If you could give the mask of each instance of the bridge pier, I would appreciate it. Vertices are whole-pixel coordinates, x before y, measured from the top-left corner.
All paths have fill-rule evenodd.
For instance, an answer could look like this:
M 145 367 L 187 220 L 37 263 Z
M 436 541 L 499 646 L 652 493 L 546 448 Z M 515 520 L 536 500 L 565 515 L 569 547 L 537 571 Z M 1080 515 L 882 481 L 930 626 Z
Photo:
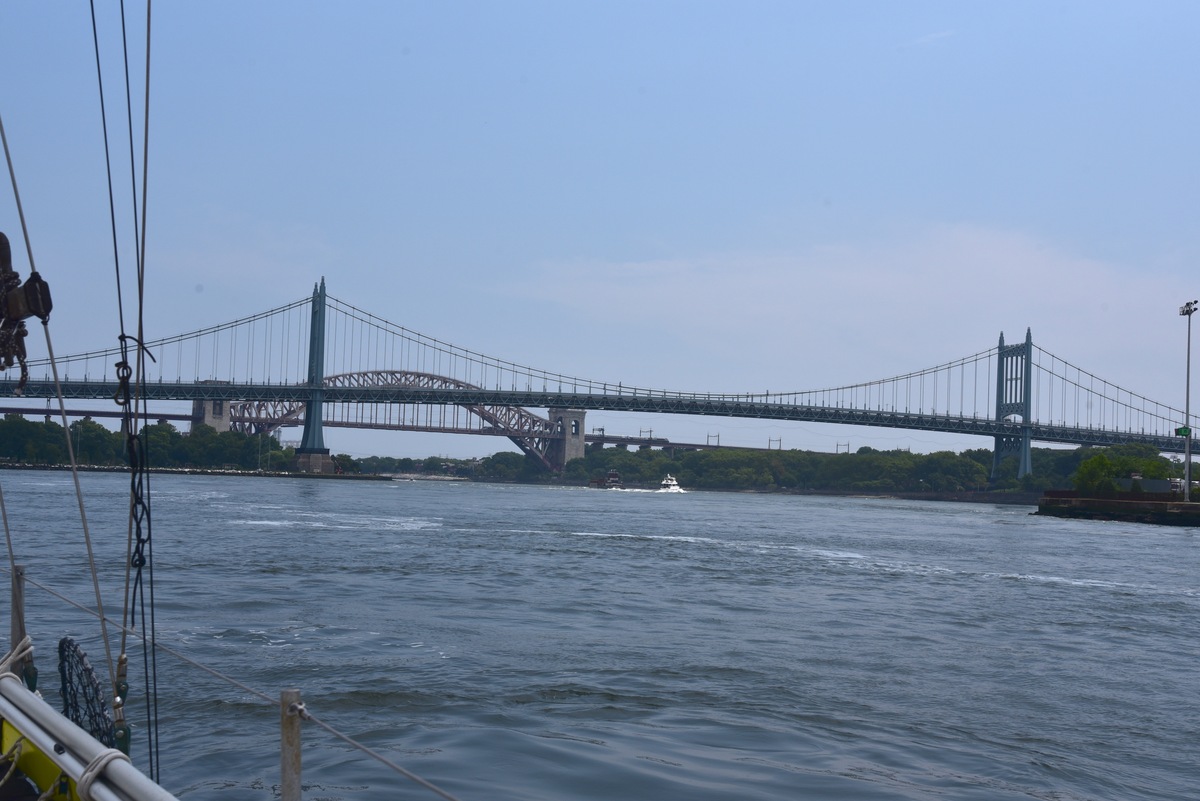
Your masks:
M 231 402 L 221 399 L 196 399 L 192 403 L 191 425 L 202 424 L 210 426 L 219 433 L 230 432 Z M 229 385 L 227 381 L 208 380 L 199 383 L 209 385 Z
M 297 472 L 329 474 L 336 472 L 336 465 L 328 450 L 303 452 L 297 448 L 295 468 Z
M 995 436 L 993 466 L 990 478 L 994 481 L 997 477 L 999 468 L 1002 461 L 1009 456 L 1016 456 L 1018 460 L 1018 468 L 1017 477 L 1021 478 L 1032 473 L 1031 460 L 1031 437 L 1027 428 L 1020 436 Z
M 561 433 L 563 437 L 550 440 L 548 447 L 547 457 L 556 472 L 561 472 L 567 463 L 574 459 L 584 457 L 586 444 L 584 423 L 586 410 L 576 409 L 552 408 L 548 410 L 550 420 Z
M 192 406 L 191 425 L 202 424 L 210 426 L 219 433 L 230 432 L 229 403 L 223 400 L 217 399 L 213 400 L 194 400 Z

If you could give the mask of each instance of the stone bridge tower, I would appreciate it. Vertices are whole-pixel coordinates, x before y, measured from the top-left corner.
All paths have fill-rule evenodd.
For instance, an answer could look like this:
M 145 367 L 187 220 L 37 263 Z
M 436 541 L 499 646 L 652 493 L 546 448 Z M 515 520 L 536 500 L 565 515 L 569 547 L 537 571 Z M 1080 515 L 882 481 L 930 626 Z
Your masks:
M 586 440 L 584 430 L 585 410 L 556 408 L 550 408 L 547 413 L 551 422 L 562 434 L 562 438 L 550 440 L 547 455 L 556 472 L 561 472 L 567 463 L 574 459 L 584 457 Z
M 193 426 L 197 424 L 204 424 L 209 426 L 219 433 L 231 431 L 230 410 L 230 402 L 219 399 L 199 399 L 192 402 L 191 422 Z M 203 384 L 229 384 L 225 381 L 210 380 L 199 382 Z

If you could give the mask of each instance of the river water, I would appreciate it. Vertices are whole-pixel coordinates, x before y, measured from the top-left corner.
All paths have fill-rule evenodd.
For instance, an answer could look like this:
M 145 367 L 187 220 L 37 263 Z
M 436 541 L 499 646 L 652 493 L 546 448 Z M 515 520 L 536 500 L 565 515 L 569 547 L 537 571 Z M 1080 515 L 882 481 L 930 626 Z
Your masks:
M 317 717 L 466 801 L 485 799 L 1179 799 L 1200 797 L 1200 530 L 1036 518 L 1030 508 L 891 500 L 688 492 L 684 494 L 430 482 L 363 482 L 156 475 L 151 480 L 157 628 L 163 642 L 273 697 L 295 685 Z M 278 795 L 278 710 L 250 694 L 164 655 L 159 660 L 162 783 L 185 799 L 269 799 Z M 48 582 L 90 605 L 92 592 L 67 473 L 0 472 L 18 555 L 34 581 Z M 305 799 L 436 798 L 309 724 L 304 731 Z M 112 616 L 123 571 L 125 476 L 92 473 L 81 478 Z M 65 633 L 82 639 L 99 671 L 103 662 L 95 623 L 31 586 L 27 615 L 53 699 L 53 644 Z M 144 691 L 138 659 L 133 670 L 133 706 Z M 144 762 L 145 739 L 135 732 L 135 761 Z

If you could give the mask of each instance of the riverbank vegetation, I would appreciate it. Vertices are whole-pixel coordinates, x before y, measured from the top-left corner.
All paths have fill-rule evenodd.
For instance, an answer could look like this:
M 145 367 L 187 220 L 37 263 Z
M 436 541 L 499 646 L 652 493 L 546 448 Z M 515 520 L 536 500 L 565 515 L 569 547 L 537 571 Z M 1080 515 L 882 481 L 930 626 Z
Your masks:
M 202 468 L 275 471 L 288 469 L 296 457 L 292 448 L 283 448 L 277 440 L 267 435 L 249 435 L 236 432 L 217 432 L 210 426 L 198 425 L 186 436 L 168 422 L 161 421 L 144 428 L 146 454 L 152 466 L 168 468 Z M 37 465 L 60 465 L 69 463 L 65 433 L 62 426 L 54 422 L 34 422 L 20 415 L 10 414 L 0 419 L 0 456 L 10 462 Z M 72 422 L 68 428 L 77 463 L 95 466 L 115 466 L 127 464 L 125 435 L 108 429 L 88 417 Z
M 995 481 L 990 480 L 993 453 L 988 449 L 917 454 L 904 450 L 881 451 L 869 447 L 838 454 L 793 450 L 766 451 L 725 448 L 706 450 L 634 450 L 588 446 L 585 458 L 573 460 L 560 476 L 547 473 L 538 462 L 517 452 L 502 452 L 483 459 L 365 457 L 360 459 L 338 453 L 332 458 L 343 473 L 449 476 L 489 481 L 586 485 L 617 470 L 626 486 L 655 487 L 668 472 L 687 489 L 944 494 L 983 492 L 1029 492 L 1072 488 L 1091 493 L 1112 492 L 1117 480 L 1136 473 L 1147 479 L 1182 475 L 1180 463 L 1163 457 L 1148 445 L 1129 445 L 1110 448 L 1032 449 L 1032 474 L 1018 479 L 1016 459 L 1005 460 Z M 185 435 L 167 421 L 144 427 L 147 459 L 154 467 L 277 471 L 290 470 L 295 454 L 271 436 L 220 432 L 201 424 Z M 0 422 L 0 457 L 9 462 L 36 465 L 59 465 L 69 463 L 63 427 L 54 422 L 34 422 L 19 415 L 6 415 Z M 68 430 L 78 463 L 96 466 L 115 466 L 125 464 L 125 437 L 87 418 L 70 423 Z
M 499 453 L 470 467 L 470 475 L 481 479 L 532 483 L 556 481 L 580 485 L 605 478 L 610 471 L 618 471 L 625 486 L 655 487 L 668 472 L 685 487 L 691 489 L 929 494 L 949 495 L 980 492 L 1035 493 L 1050 489 L 1082 488 L 1097 483 L 1108 485 L 1135 472 L 1151 479 L 1181 474 L 1181 466 L 1145 445 L 1127 445 L 1109 448 L 1032 449 L 1032 473 L 1018 480 L 1016 458 L 1004 460 L 994 481 L 990 479 L 993 458 L 990 449 L 917 454 L 904 450 L 881 451 L 866 446 L 853 453 L 832 454 L 798 450 L 782 451 L 741 450 L 728 448 L 696 451 L 647 450 L 641 451 L 589 447 L 586 457 L 570 462 L 561 478 L 546 476 L 533 461 L 517 453 Z
M 590 448 L 585 458 L 568 463 L 561 480 L 570 484 L 585 484 L 617 470 L 626 486 L 655 486 L 669 472 L 685 487 L 693 489 L 881 493 L 951 493 L 984 491 L 989 489 L 1034 491 L 1063 482 L 1079 463 L 1073 451 L 1040 451 L 1036 454 L 1034 475 L 1018 481 L 1015 464 L 1004 463 L 997 483 L 988 481 L 993 457 L 989 450 L 980 449 L 957 453 L 917 454 L 902 450 L 880 451 L 865 446 L 854 453 L 834 454 L 795 450 L 783 451 L 742 450 L 727 448 L 693 451 L 648 450 L 630 451 L 617 448 Z M 498 454 L 482 461 L 475 474 L 493 480 L 538 481 L 538 476 L 520 454 Z

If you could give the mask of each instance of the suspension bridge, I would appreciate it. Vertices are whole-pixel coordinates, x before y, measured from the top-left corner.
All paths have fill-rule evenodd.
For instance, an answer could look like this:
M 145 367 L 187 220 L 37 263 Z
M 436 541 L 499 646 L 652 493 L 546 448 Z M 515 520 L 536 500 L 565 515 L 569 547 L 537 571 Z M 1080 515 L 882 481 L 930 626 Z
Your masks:
M 583 433 L 587 410 L 731 417 L 896 428 L 989 437 L 994 443 L 994 467 L 1009 456 L 1019 459 L 1018 476 L 1029 474 L 1032 441 L 1094 446 L 1146 443 L 1163 452 L 1184 452 L 1184 412 L 1112 384 L 1034 345 L 1029 330 L 1022 342 L 1006 343 L 1002 333 L 997 346 L 931 368 L 843 387 L 776 393 L 694 393 L 592 380 L 536 369 L 439 341 L 390 322 L 327 295 L 323 278 L 312 296 L 238 320 L 145 343 L 144 402 L 192 401 L 191 421 L 248 433 L 274 433 L 285 427 L 304 427 L 297 454 L 303 471 L 322 472 L 332 468 L 322 429 L 333 427 L 505 436 L 552 471 L 583 455 L 586 442 L 607 439 Z M 121 353 L 116 348 L 60 357 L 56 360 L 62 394 L 68 400 L 113 398 L 121 387 L 115 369 Z M 30 361 L 30 379 L 22 391 L 25 398 L 57 397 L 48 361 Z M 11 375 L 0 381 L 0 391 L 12 396 L 18 383 Z

